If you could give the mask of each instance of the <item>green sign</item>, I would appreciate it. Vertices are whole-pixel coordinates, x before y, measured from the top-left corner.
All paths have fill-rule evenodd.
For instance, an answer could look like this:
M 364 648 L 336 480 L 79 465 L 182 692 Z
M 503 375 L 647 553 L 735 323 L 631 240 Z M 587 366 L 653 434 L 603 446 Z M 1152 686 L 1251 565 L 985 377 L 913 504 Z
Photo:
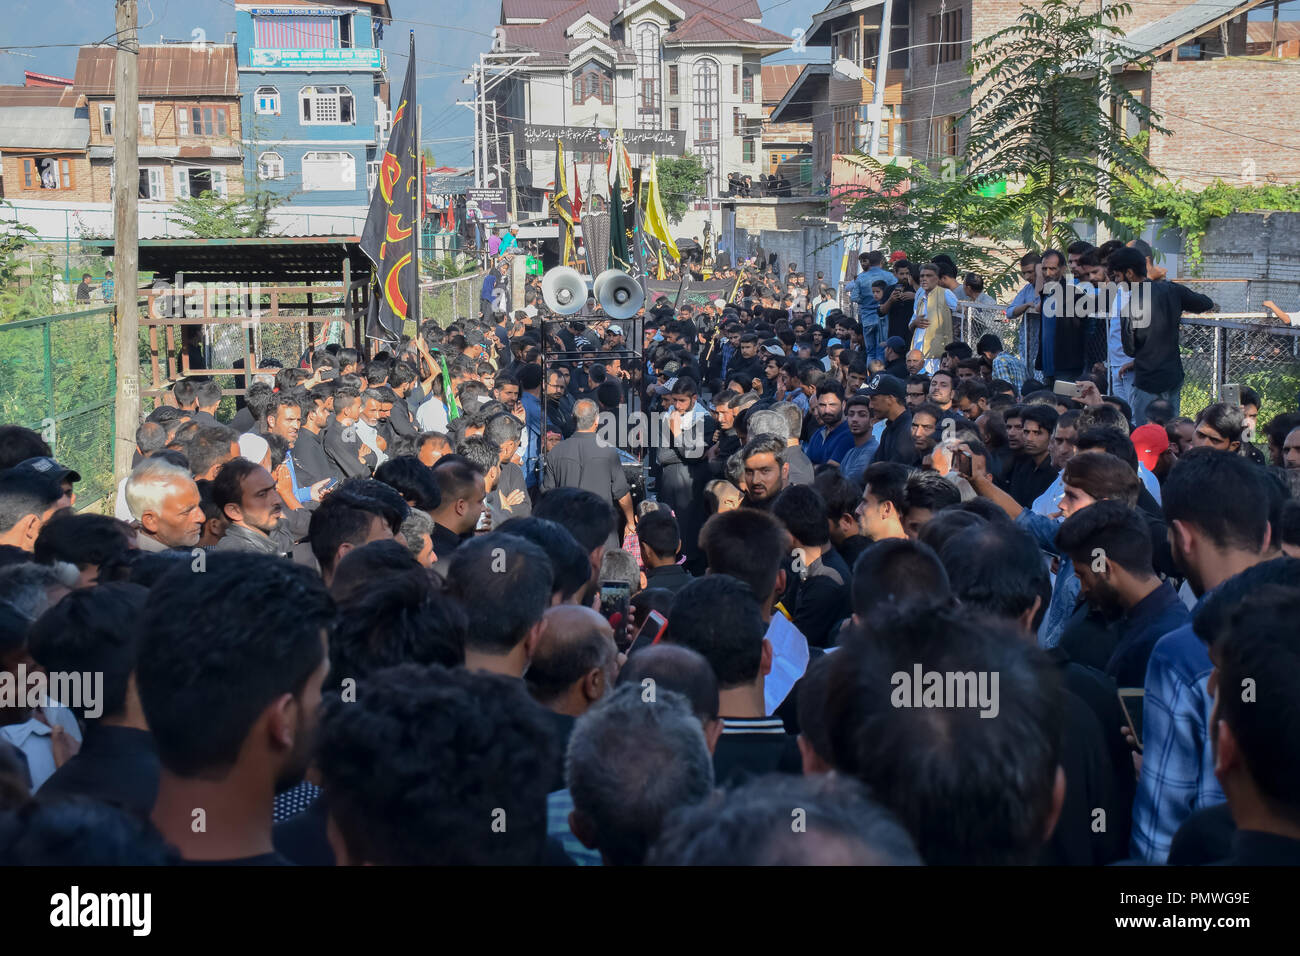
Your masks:
M 254 68 L 284 69 L 380 70 L 382 65 L 382 50 L 372 48 L 277 49 L 254 48 L 250 50 L 250 66 Z

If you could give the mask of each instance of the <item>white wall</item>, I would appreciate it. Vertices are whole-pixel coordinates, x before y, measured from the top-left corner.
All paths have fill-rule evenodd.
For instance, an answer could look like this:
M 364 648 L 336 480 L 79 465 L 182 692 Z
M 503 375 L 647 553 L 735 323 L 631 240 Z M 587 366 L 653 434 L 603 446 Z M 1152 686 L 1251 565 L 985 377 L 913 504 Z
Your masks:
M 14 208 L 0 207 L 0 220 L 17 221 L 37 230 L 37 240 L 49 242 L 77 241 L 83 238 L 112 238 L 114 217 L 112 205 L 108 203 L 84 203 L 71 205 L 17 199 L 8 201 Z M 296 206 L 272 211 L 273 236 L 359 235 L 368 212 L 365 206 Z M 181 238 L 187 235 L 168 215 L 172 204 L 141 202 L 139 206 L 139 235 L 140 239 Z

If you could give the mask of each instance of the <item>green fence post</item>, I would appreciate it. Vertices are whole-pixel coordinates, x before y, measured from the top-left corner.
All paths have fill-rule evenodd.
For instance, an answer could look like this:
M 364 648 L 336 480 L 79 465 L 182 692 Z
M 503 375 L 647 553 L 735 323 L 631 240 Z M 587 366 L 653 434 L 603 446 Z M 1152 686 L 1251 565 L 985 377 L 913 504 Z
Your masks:
M 43 372 L 43 381 L 47 412 L 46 417 L 52 420 L 55 416 L 54 399 L 53 390 L 54 386 L 53 379 L 52 341 L 51 322 L 48 317 L 42 324 L 44 365 Z

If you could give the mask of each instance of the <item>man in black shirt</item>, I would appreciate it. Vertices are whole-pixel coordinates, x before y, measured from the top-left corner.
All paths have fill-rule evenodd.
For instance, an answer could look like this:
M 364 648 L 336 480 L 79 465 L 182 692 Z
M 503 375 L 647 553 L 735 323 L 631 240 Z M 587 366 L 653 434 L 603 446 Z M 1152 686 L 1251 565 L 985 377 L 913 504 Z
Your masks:
M 1121 324 L 1124 351 L 1135 358 L 1119 374 L 1132 369 L 1134 377 L 1131 398 L 1134 427 L 1146 424 L 1146 408 L 1153 400 L 1162 399 L 1170 402 L 1175 416 L 1179 414 L 1181 389 L 1184 373 L 1179 346 L 1180 318 L 1184 312 L 1203 313 L 1215 308 L 1212 299 L 1175 282 L 1154 281 L 1148 276 L 1147 259 L 1139 249 L 1125 247 L 1114 252 L 1107 261 L 1108 270 L 1121 275 L 1130 290 Z
M 782 604 L 791 612 L 793 625 L 816 647 L 834 646 L 841 622 L 851 614 L 850 599 L 851 574 L 848 567 L 831 544 L 826 505 L 815 488 L 804 485 L 785 488 L 773 503 L 772 512 L 791 534 L 794 553 L 793 573 L 788 582 Z
M 884 418 L 887 422 L 879 440 L 879 446 L 872 463 L 895 462 L 907 465 L 919 465 L 919 458 L 911 432 L 911 416 L 906 407 L 906 390 L 903 381 L 893 376 L 878 373 L 871 380 L 864 392 L 870 399 L 872 411 Z
M 272 845 L 270 808 L 276 792 L 297 783 L 308 765 L 327 666 L 327 635 L 335 620 L 335 608 L 318 575 L 306 568 L 268 555 L 210 554 L 203 574 L 195 574 L 187 561 L 162 575 L 143 608 L 136 681 L 145 719 L 154 736 L 162 769 L 152 821 L 187 862 L 252 865 L 285 864 Z
M 333 399 L 328 390 L 318 387 L 307 394 L 301 404 L 301 425 L 291 450 L 296 478 L 300 487 L 308 487 L 326 478 L 342 479 L 343 474 L 326 455 L 321 435 L 330 421 Z
M 36 799 L 46 801 L 81 796 L 113 804 L 147 819 L 153 808 L 159 781 L 158 757 L 131 679 L 136 663 L 139 617 L 148 592 L 141 586 L 124 583 L 108 583 L 92 588 L 75 590 L 39 618 L 28 635 L 31 654 L 48 672 L 103 674 L 97 716 L 86 709 L 86 728 L 82 748 L 43 782 Z
M 439 562 L 449 558 L 454 550 L 473 533 L 483 513 L 486 494 L 486 482 L 484 474 L 470 462 L 459 454 L 440 457 L 433 470 L 441 496 L 440 506 L 431 514 L 435 522 L 432 538 L 432 547 Z M 435 563 L 435 571 L 445 571 L 445 566 L 439 569 Z
M 356 429 L 356 424 L 361 415 L 362 400 L 358 390 L 348 387 L 341 387 L 335 391 L 335 408 L 333 416 L 324 431 L 322 441 L 325 453 L 335 468 L 346 477 L 370 477 L 370 469 L 362 456 L 365 447 Z
M 1300 865 L 1300 844 L 1293 819 L 1300 814 L 1300 781 L 1295 768 L 1300 767 L 1300 734 L 1296 734 L 1294 701 L 1300 693 L 1300 669 L 1297 665 L 1295 621 L 1300 614 L 1300 593 L 1292 586 L 1269 584 L 1258 587 L 1212 634 L 1204 611 L 1194 621 L 1198 635 L 1210 641 L 1210 656 L 1215 668 L 1208 682 L 1215 699 L 1210 725 L 1215 757 L 1215 773 L 1221 783 L 1237 827 L 1230 856 L 1223 862 L 1232 865 Z M 1241 688 L 1260 683 L 1259 695 L 1246 695 Z
M 768 716 L 763 683 L 772 666 L 772 646 L 767 639 L 758 601 L 748 585 L 726 574 L 713 574 L 694 580 L 678 592 L 668 615 L 669 623 L 662 641 L 688 647 L 702 654 L 712 666 L 718 682 L 723 729 L 714 753 L 715 780 L 721 785 L 737 782 L 748 776 L 772 772 L 799 773 L 803 765 L 795 738 L 786 734 L 781 718 Z
M 679 561 L 681 540 L 677 521 L 669 510 L 661 507 L 642 516 L 638 522 L 637 533 L 647 588 L 662 588 L 674 593 L 679 591 L 694 578 Z
M 1040 404 L 1030 404 L 1021 407 L 1021 428 L 1022 452 L 1014 457 L 1008 470 L 998 484 L 1023 507 L 1029 508 L 1055 481 L 1058 469 L 1051 464 L 1050 451 L 1051 436 L 1059 416 L 1054 407 Z

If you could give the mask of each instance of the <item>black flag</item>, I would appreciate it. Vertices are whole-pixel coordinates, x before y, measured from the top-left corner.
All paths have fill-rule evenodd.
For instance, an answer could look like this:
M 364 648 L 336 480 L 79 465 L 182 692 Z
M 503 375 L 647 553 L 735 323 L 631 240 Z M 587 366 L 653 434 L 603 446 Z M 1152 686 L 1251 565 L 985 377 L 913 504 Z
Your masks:
M 377 184 L 372 197 L 359 247 L 376 265 L 371 290 L 367 336 L 393 342 L 400 341 L 405 320 L 419 321 L 418 263 L 417 259 L 420 197 L 414 36 L 412 30 L 407 70 L 398 106 L 394 111 L 390 139 L 381 160 Z

